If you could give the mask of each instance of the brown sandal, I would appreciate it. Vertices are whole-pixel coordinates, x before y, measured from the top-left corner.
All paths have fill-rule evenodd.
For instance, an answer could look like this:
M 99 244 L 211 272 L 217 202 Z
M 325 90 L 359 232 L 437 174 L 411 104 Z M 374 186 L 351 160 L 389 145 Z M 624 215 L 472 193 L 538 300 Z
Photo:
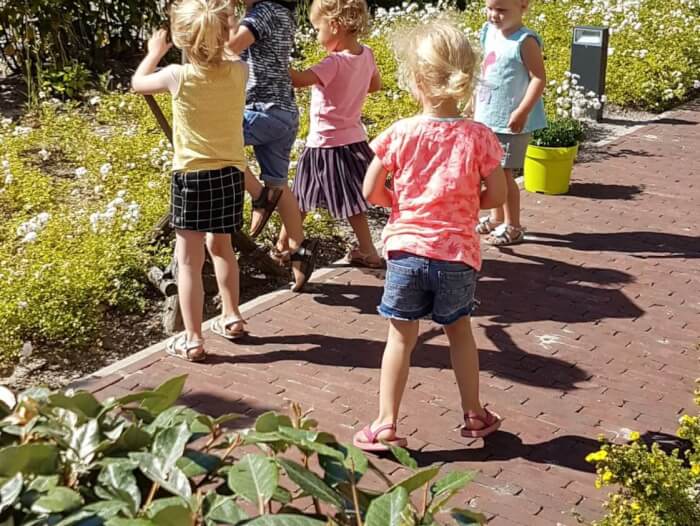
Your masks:
M 272 214 L 276 208 L 284 190 L 280 188 L 264 186 L 259 197 L 252 202 L 253 211 L 252 212 L 250 232 L 250 237 L 254 239 L 263 231 Z M 256 212 L 258 215 L 256 218 Z
M 294 292 L 300 292 L 308 281 L 315 268 L 318 245 L 318 241 L 314 239 L 305 239 L 297 250 L 289 255 L 292 266 L 298 262 L 299 264 L 298 270 L 301 272 L 302 276 L 300 280 L 295 282 L 291 289 Z

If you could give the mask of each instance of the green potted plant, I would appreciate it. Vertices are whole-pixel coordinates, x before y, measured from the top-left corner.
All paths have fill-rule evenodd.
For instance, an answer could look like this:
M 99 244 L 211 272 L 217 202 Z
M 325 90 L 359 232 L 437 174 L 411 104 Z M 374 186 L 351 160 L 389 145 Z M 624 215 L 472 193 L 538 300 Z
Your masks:
M 583 125 L 576 119 L 568 117 L 551 120 L 546 128 L 534 132 L 532 141 L 527 150 L 524 168 L 524 179 L 525 189 L 532 192 L 539 192 L 547 194 L 562 194 L 568 191 L 570 179 L 579 144 L 584 135 Z

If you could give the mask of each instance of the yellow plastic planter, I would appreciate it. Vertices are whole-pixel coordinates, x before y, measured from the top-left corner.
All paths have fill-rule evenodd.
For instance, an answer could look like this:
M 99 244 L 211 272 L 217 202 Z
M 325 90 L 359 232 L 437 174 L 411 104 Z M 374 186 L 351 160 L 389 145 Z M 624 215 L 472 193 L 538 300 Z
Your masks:
M 578 145 L 571 147 L 545 147 L 529 145 L 526 154 L 524 166 L 524 186 L 527 191 L 556 195 L 566 193 L 569 188 L 570 179 L 578 149 Z

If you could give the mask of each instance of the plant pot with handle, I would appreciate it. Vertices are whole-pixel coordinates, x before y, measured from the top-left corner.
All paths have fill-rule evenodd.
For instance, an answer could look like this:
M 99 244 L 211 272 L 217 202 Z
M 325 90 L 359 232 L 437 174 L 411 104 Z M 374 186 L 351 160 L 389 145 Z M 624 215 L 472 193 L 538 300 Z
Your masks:
M 524 166 L 524 186 L 527 191 L 556 195 L 566 193 L 569 188 L 570 179 L 580 140 L 583 138 L 584 132 L 581 124 L 578 120 L 567 118 L 551 121 L 545 129 L 535 131 L 532 143 L 528 146 Z

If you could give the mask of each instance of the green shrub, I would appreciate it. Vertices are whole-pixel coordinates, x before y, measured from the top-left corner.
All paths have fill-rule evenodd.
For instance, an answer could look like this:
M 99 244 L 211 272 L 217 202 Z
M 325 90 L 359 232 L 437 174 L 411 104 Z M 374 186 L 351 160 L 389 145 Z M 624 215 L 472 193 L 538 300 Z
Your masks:
M 690 451 L 683 457 L 677 449 L 668 455 L 655 443 L 649 448 L 639 440 L 639 433 L 632 433 L 630 445 L 617 445 L 604 443 L 599 451 L 588 455 L 587 460 L 596 464 L 598 477 L 596 487 L 615 484 L 619 487 L 618 491 L 610 496 L 606 505 L 608 515 L 596 525 L 601 526 L 628 526 L 632 525 L 655 526 L 695 526 L 700 523 L 700 417 L 687 415 L 680 418 L 681 426 L 678 432 L 679 436 L 690 441 Z M 700 388 L 696 396 L 696 404 L 700 407 Z
M 184 386 L 185 376 L 171 379 L 153 391 L 143 391 L 101 403 L 89 392 L 49 392 L 43 389 L 32 389 L 17 396 L 0 386 L 0 525 L 42 524 L 126 526 L 190 526 L 198 524 L 317 526 L 328 524 L 342 526 L 384 526 L 391 524 L 438 526 L 435 518 L 452 498 L 474 477 L 469 472 L 452 472 L 437 480 L 439 465 L 418 469 L 406 451 L 396 447 L 393 454 L 405 464 L 409 476 L 394 483 L 356 447 L 338 442 L 333 435 L 317 430 L 317 424 L 293 404 L 291 417 L 268 412 L 258 417 L 253 429 L 227 433 L 224 424 L 238 417 L 234 414 L 213 418 L 183 406 L 173 406 Z M 453 509 L 450 514 L 462 524 L 480 524 L 485 522 L 482 516 L 469 510 Z M 378 476 L 386 488 L 379 492 L 363 489 L 360 484 L 367 472 Z M 423 505 L 417 508 L 409 497 L 415 492 L 424 495 Z M 313 512 L 303 511 L 312 504 Z

